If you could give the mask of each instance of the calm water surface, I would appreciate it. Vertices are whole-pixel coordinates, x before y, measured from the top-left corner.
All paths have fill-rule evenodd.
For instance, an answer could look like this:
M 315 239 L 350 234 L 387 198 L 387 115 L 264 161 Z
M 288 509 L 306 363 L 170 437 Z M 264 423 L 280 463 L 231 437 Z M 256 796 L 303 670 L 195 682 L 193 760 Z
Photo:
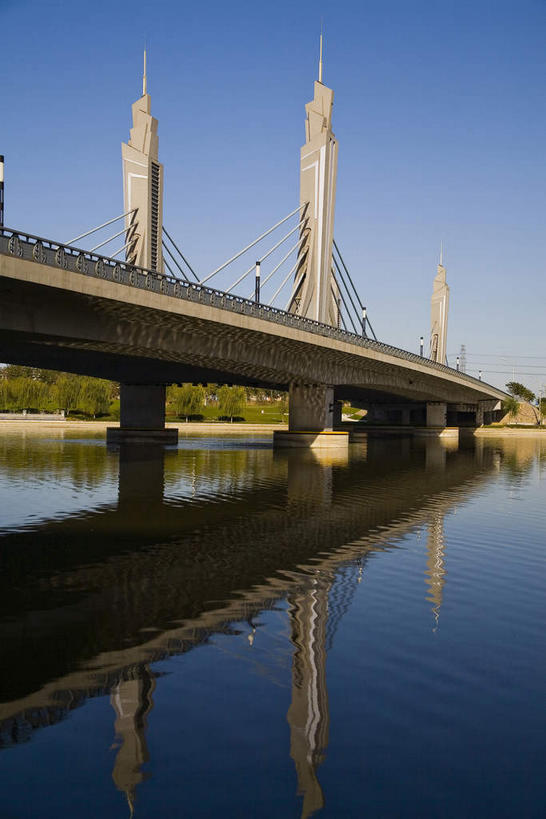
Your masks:
M 352 445 L 348 457 L 272 452 L 269 436 L 182 437 L 177 450 L 106 450 L 101 434 L 0 431 L 0 815 L 4 817 L 310 817 L 543 817 L 545 813 L 546 440 L 479 440 L 459 449 L 395 439 Z

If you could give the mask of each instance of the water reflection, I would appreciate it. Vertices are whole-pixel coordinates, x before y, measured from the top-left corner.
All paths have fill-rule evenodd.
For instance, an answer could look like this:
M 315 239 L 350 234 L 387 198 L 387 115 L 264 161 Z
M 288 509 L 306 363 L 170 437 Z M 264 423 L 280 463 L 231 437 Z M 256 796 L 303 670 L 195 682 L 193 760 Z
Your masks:
M 150 759 L 146 739 L 147 718 L 153 706 L 152 696 L 155 688 L 155 679 L 148 665 L 143 665 L 139 670 L 139 674 L 132 679 L 122 679 L 113 688 L 110 700 L 116 716 L 114 728 L 118 750 L 116 755 L 112 774 L 112 778 L 117 788 L 125 794 L 131 817 L 134 813 L 136 788 L 145 778 L 141 766 Z
M 440 512 L 434 512 L 431 520 L 428 524 L 427 551 L 427 584 L 429 588 L 429 595 L 427 599 L 433 604 L 432 609 L 434 620 L 434 630 L 438 629 L 440 612 L 443 598 L 443 592 L 446 574 L 444 563 L 445 538 L 444 533 L 444 514 Z
M 298 784 L 298 794 L 303 796 L 302 817 L 310 816 L 324 805 L 323 793 L 318 779 L 317 768 L 324 759 L 328 742 L 329 720 L 328 692 L 326 678 L 326 631 L 328 619 L 328 597 L 333 578 L 316 575 L 304 593 L 290 597 L 291 640 L 294 646 L 294 654 L 292 664 L 292 697 L 287 716 L 290 727 L 290 754 L 296 767 Z
M 501 456 L 495 447 L 456 449 L 437 441 L 413 443 L 407 439 L 371 441 L 343 456 L 247 449 L 219 454 L 212 450 L 168 452 L 156 447 L 123 448 L 111 454 L 92 450 L 99 465 L 91 480 L 99 480 L 117 463 L 119 468 L 117 501 L 98 509 L 39 522 L 33 529 L 9 531 L 0 538 L 2 561 L 0 637 L 9 674 L 0 681 L 0 727 L 3 746 L 27 740 L 35 729 L 55 724 L 90 697 L 110 695 L 117 749 L 111 778 L 126 797 L 131 816 L 149 756 L 145 735 L 157 681 L 151 664 L 170 655 L 183 654 L 217 634 L 236 633 L 236 623 L 249 623 L 248 649 L 254 645 L 258 614 L 286 601 L 293 652 L 291 669 L 290 754 L 296 770 L 303 817 L 310 816 L 325 805 L 318 772 L 328 746 L 329 720 L 326 657 L 372 553 L 394 548 L 409 531 L 426 527 L 426 593 L 437 629 L 446 581 L 444 516 L 493 472 Z M 47 474 L 46 462 L 33 454 L 30 460 Z M 517 449 L 517 475 L 528 463 Z M 82 462 L 79 457 L 71 465 L 78 471 Z M 49 461 L 49 469 L 55 473 L 57 463 Z

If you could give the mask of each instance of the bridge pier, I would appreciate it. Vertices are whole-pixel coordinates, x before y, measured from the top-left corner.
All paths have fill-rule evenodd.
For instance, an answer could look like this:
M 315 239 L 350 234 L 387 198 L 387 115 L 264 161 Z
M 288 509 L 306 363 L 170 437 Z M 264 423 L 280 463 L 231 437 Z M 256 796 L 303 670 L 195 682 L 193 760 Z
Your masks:
M 426 427 L 445 427 L 447 424 L 447 404 L 444 402 L 427 402 L 426 407 Z
M 165 406 L 166 390 L 165 385 L 153 385 L 127 384 L 121 383 L 120 388 L 120 426 L 107 428 L 107 443 L 112 444 L 123 443 L 160 443 L 172 445 L 176 445 L 178 441 L 178 430 L 174 428 L 165 428 Z
M 459 429 L 455 426 L 448 426 L 448 406 L 446 402 L 436 401 L 426 403 L 426 427 L 416 428 L 414 435 L 418 437 L 428 437 L 449 438 L 458 441 L 459 437 Z
M 348 433 L 333 430 L 335 411 L 334 388 L 324 385 L 312 385 L 291 383 L 289 389 L 289 431 L 274 431 L 274 446 L 279 447 L 294 447 L 315 448 L 348 447 Z

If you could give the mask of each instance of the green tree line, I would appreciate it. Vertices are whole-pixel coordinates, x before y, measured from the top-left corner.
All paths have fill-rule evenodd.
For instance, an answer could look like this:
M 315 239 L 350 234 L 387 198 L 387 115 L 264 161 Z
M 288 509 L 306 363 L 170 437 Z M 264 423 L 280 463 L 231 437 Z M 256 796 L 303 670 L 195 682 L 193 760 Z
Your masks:
M 94 417 L 119 412 L 119 405 L 117 401 L 119 394 L 118 385 L 107 380 L 16 365 L 8 365 L 0 369 L 0 411 L 9 412 L 54 412 L 63 411 L 67 414 L 76 412 Z
M 6 365 L 0 368 L 0 412 L 55 412 L 76 413 L 95 418 L 101 416 L 119 417 L 119 384 L 107 380 L 36 368 L 16 365 Z M 187 420 L 201 416 L 206 404 L 213 405 L 217 410 L 218 417 L 232 420 L 241 418 L 247 405 L 268 402 L 278 404 L 281 415 L 287 411 L 286 394 L 278 391 L 213 384 L 199 385 L 186 383 L 178 385 L 174 384 L 167 388 L 167 410 L 170 415 Z

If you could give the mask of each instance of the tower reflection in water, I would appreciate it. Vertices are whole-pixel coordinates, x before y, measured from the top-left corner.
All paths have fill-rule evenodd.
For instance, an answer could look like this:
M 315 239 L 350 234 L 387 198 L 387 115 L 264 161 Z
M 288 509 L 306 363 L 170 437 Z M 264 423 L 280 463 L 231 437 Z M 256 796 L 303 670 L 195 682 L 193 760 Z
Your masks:
M 353 558 L 350 562 L 330 568 L 307 568 L 295 590 L 287 595 L 290 636 L 293 647 L 291 670 L 291 702 L 286 716 L 290 729 L 290 754 L 295 766 L 299 794 L 302 798 L 301 817 L 310 817 L 325 806 L 325 799 L 319 779 L 319 768 L 326 756 L 329 737 L 329 708 L 326 672 L 326 660 L 337 628 L 362 578 L 363 559 Z M 146 738 L 147 719 L 153 706 L 152 697 L 156 683 L 148 665 L 142 665 L 134 679 L 121 681 L 111 693 L 111 702 L 116 714 L 115 730 L 118 746 L 112 775 L 115 785 L 126 795 L 131 817 L 134 811 L 136 788 L 146 779 L 142 766 L 149 760 Z M 319 517 L 327 515 L 334 499 L 334 468 L 348 466 L 348 454 L 297 452 L 278 456 L 286 462 L 287 496 L 287 515 L 301 514 L 302 510 Z M 153 448 L 149 450 L 123 450 L 120 459 L 120 506 L 140 501 L 153 504 L 161 498 L 163 491 L 163 452 Z M 445 579 L 444 556 L 444 513 L 435 507 L 427 515 L 426 571 L 427 599 L 431 603 L 435 630 L 438 623 Z M 446 455 L 454 446 L 435 441 L 427 443 L 424 449 L 426 472 L 443 472 L 446 467 Z M 248 647 L 253 648 L 256 631 L 249 616 L 251 632 L 248 636 Z M 409 457 L 408 441 L 400 441 L 401 450 Z M 359 455 L 365 458 L 365 449 L 361 447 Z
M 214 634 L 240 634 L 234 623 L 250 623 L 235 652 L 259 650 L 261 635 L 253 626 L 259 614 L 286 600 L 291 642 L 291 697 L 286 716 L 290 731 L 290 748 L 305 818 L 326 805 L 319 779 L 329 740 L 329 709 L 325 662 L 338 627 L 358 587 L 370 553 L 390 548 L 409 531 L 427 530 L 424 574 L 436 629 L 446 581 L 443 517 L 491 468 L 485 453 L 453 451 L 436 442 L 413 446 L 409 441 L 370 442 L 351 451 L 351 456 L 294 452 L 267 456 L 270 481 L 248 482 L 233 496 L 234 468 L 221 469 L 209 451 L 196 473 L 210 482 L 198 506 L 172 503 L 172 495 L 165 496 L 165 470 L 185 482 L 193 454 L 180 469 L 179 454 L 154 448 L 122 448 L 119 452 L 119 494 L 117 507 L 92 512 L 93 529 L 105 538 L 130 535 L 119 558 L 109 553 L 91 567 L 78 558 L 66 573 L 66 589 L 95 582 L 100 591 L 96 610 L 82 602 L 89 620 L 80 622 L 97 638 L 97 653 L 83 661 L 77 653 L 81 638 L 65 647 L 76 654 L 72 667 L 31 689 L 29 696 L 12 692 L 13 710 L 7 701 L 0 712 L 7 726 L 22 715 L 44 713 L 44 724 L 53 724 L 50 703 L 77 702 L 108 692 L 115 717 L 112 777 L 133 815 L 150 757 L 145 738 L 157 684 L 152 662 L 193 649 Z M 89 516 L 43 524 L 44 538 L 65 536 L 67 544 L 90 529 Z M 232 512 L 217 499 L 219 482 L 229 482 Z M 39 646 L 59 637 L 54 625 L 44 620 Z M 187 586 L 193 595 L 187 608 L 179 592 Z M 14 534 L 6 546 L 18 552 L 20 534 Z M 233 598 L 233 577 L 247 590 Z M 132 545 L 133 532 L 142 536 L 141 546 Z M 212 593 L 222 605 L 207 605 Z M 52 572 L 52 582 L 58 590 L 58 572 Z M 60 597 L 58 612 L 69 612 Z M 98 667 L 105 682 L 96 683 Z M 157 547 L 159 530 L 165 545 Z M 249 452 L 237 451 L 243 462 Z M 209 492 L 211 474 L 216 490 Z M 113 629 L 120 635 L 108 642 Z M 210 526 L 203 535 L 202 521 Z
M 155 688 L 155 680 L 148 665 L 140 666 L 134 679 L 120 680 L 111 693 L 110 701 L 116 715 L 114 726 L 115 736 L 114 746 L 119 748 L 117 752 L 112 773 L 112 777 L 116 787 L 126 795 L 131 817 L 134 811 L 136 788 L 146 777 L 142 770 L 142 765 L 150 760 L 146 739 L 147 718 L 153 706 L 152 696 Z

